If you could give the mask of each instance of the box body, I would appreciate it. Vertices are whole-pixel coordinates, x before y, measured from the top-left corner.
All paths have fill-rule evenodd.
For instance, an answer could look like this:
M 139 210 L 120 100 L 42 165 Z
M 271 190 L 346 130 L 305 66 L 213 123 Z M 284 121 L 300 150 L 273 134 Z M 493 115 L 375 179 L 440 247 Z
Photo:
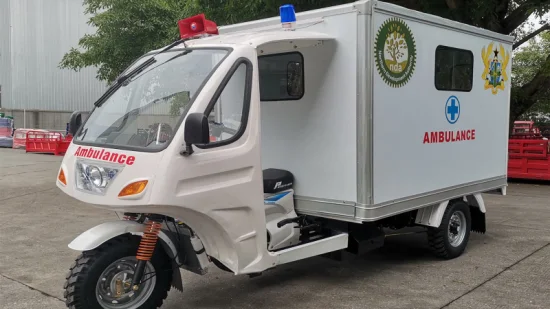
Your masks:
M 415 66 L 408 66 L 412 71 L 399 87 L 393 81 L 387 82 L 377 65 L 373 73 L 373 123 L 372 136 L 373 174 L 372 184 L 373 196 L 371 204 L 386 205 L 413 198 L 419 205 L 421 197 L 430 197 L 433 202 L 458 195 L 463 188 L 472 192 L 504 185 L 506 181 L 512 42 L 510 38 L 454 23 L 428 15 L 405 10 L 378 2 L 374 10 L 372 29 L 377 33 L 389 19 L 407 26 L 406 35 L 411 35 L 415 52 Z M 458 71 L 451 83 L 444 85 L 445 58 L 454 53 L 456 63 L 454 70 Z M 486 78 L 492 74 L 491 65 L 499 71 L 503 85 L 495 87 Z M 373 54 L 374 61 L 380 58 Z M 470 58 L 473 63 L 469 66 Z
M 262 168 L 280 168 L 290 170 L 295 175 L 296 207 L 300 213 L 348 221 L 372 221 L 457 197 L 504 187 L 506 182 L 512 38 L 378 1 L 361 1 L 355 3 L 297 14 L 297 31 L 317 31 L 335 36 L 334 44 L 297 49 L 303 55 L 305 92 L 299 100 L 261 102 Z M 248 31 L 280 31 L 280 22 L 277 17 L 220 28 L 220 33 Z

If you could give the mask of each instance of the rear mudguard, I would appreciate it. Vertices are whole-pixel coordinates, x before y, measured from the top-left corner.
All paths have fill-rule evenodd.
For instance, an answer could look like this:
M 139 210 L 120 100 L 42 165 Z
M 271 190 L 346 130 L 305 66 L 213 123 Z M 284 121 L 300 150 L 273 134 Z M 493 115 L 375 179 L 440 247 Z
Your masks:
M 438 204 L 422 208 L 418 210 L 415 223 L 421 225 L 436 228 L 440 226 L 444 213 L 450 201 L 447 200 Z M 485 219 L 486 207 L 482 195 L 480 193 L 466 196 L 466 200 L 470 206 L 472 211 L 472 230 L 477 232 L 484 233 L 485 231 Z
M 182 281 L 179 267 L 181 267 L 201 275 L 206 273 L 206 268 L 209 263 L 200 240 L 195 236 L 191 236 L 191 233 L 180 233 L 178 242 L 178 234 L 162 229 L 159 234 L 159 238 L 163 248 L 170 258 L 173 259 L 172 265 L 173 271 L 173 280 L 172 285 L 177 289 L 182 291 Z M 74 239 L 68 246 L 71 249 L 78 251 L 89 251 L 97 248 L 109 240 L 121 235 L 130 234 L 139 236 L 143 235 L 144 225 L 133 221 L 115 221 L 103 223 L 84 232 Z

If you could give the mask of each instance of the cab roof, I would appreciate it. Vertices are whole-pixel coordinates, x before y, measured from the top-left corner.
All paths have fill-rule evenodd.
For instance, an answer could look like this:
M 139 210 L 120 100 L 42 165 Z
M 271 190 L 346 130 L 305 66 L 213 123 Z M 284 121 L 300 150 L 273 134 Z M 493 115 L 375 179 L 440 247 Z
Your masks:
M 204 38 L 187 41 L 186 46 L 193 47 L 216 45 L 237 45 L 242 44 L 251 46 L 257 48 L 270 43 L 287 42 L 291 41 L 296 42 L 313 42 L 333 40 L 336 39 L 334 37 L 324 33 L 309 31 L 287 31 L 280 29 L 282 30 L 261 31 L 241 32 L 217 35 Z
M 225 46 L 229 47 L 239 45 L 250 46 L 257 49 L 269 46 L 269 50 L 274 52 L 319 45 L 326 41 L 335 40 L 335 37 L 320 32 L 299 30 L 300 31 L 287 31 L 280 29 L 275 30 L 259 31 L 249 31 L 215 35 L 198 39 L 187 40 L 184 44 L 178 44 L 178 48 L 190 47 L 191 48 L 204 47 Z M 147 53 L 149 54 L 162 50 L 162 48 Z

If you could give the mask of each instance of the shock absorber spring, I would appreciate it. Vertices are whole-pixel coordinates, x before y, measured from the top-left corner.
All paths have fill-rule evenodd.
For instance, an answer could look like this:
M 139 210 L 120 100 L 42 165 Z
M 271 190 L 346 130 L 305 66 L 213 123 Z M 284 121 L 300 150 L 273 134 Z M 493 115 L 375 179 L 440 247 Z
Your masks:
M 137 256 L 136 255 L 137 260 L 146 261 L 150 261 L 153 255 L 154 250 L 158 240 L 158 235 L 161 229 L 162 224 L 156 221 L 150 220 L 144 225 L 146 226 L 138 249 Z
M 142 237 L 140 243 L 137 253 L 136 258 L 138 261 L 135 272 L 133 277 L 132 284 L 134 290 L 139 290 L 139 284 L 141 281 L 145 267 L 148 261 L 150 261 L 154 253 L 155 248 L 158 241 L 158 235 L 161 229 L 161 223 L 157 221 L 153 220 L 149 220 L 145 225 L 145 229 Z

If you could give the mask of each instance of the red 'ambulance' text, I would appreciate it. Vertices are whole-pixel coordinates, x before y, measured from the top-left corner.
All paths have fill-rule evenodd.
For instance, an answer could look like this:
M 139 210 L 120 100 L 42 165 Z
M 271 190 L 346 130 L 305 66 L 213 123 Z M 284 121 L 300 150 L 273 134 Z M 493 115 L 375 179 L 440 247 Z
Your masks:
M 444 143 L 457 142 L 464 141 L 475 140 L 475 129 L 470 130 L 452 131 L 439 131 L 425 132 L 423 142 L 423 144 L 430 143 Z
M 91 148 L 83 148 L 79 147 L 76 151 L 75 156 L 81 157 L 90 158 L 122 164 L 133 165 L 135 161 L 135 156 L 128 156 L 124 154 L 121 154 L 114 152 L 105 151 L 104 149 L 98 150 Z

